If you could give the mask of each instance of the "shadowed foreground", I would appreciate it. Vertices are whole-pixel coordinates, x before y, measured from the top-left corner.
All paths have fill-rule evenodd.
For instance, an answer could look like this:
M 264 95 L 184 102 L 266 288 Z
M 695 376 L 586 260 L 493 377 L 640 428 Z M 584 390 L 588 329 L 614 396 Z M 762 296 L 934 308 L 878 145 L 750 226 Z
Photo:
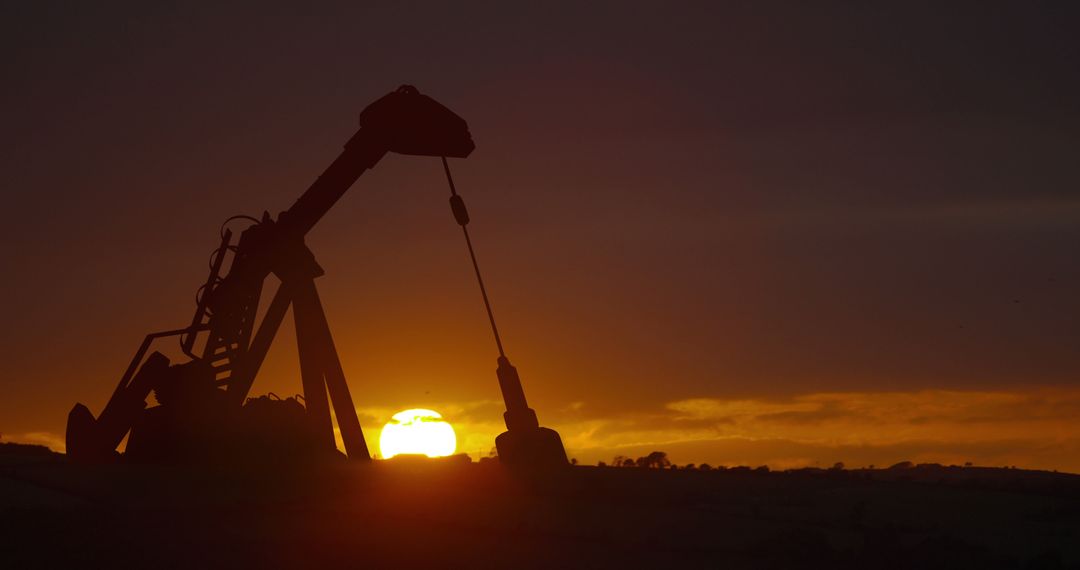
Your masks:
M 533 567 L 640 567 L 662 565 L 737 568 L 1080 568 L 1080 476 L 1002 469 L 922 467 L 898 470 L 756 472 L 737 470 L 700 472 L 625 468 L 575 467 L 556 477 L 513 478 L 494 462 L 396 460 L 363 466 L 341 463 L 313 469 L 274 467 L 224 472 L 124 465 L 74 466 L 52 456 L 0 457 L 0 567 L 70 566 L 93 567 L 294 566 L 380 567 L 436 563 L 442 568 Z

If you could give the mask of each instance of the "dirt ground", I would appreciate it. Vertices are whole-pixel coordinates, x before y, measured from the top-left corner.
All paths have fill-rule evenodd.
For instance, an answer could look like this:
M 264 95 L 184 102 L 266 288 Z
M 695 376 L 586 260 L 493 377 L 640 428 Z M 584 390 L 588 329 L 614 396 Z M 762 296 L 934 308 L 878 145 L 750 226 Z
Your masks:
M 496 462 L 395 460 L 364 465 L 343 462 L 311 467 L 273 465 L 225 470 L 129 465 L 78 466 L 55 455 L 0 460 L 0 568 L 68 567 L 109 568 L 277 567 L 376 568 L 435 566 L 442 568 L 606 568 L 610 567 L 771 568 L 1080 568 L 1080 476 L 1023 470 L 928 466 L 889 470 L 687 471 L 577 466 L 558 473 L 508 473 Z

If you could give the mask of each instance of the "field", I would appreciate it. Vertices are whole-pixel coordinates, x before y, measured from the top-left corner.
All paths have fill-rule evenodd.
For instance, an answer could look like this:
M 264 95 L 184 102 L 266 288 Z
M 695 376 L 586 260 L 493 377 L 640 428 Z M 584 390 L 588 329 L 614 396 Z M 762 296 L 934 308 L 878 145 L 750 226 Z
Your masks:
M 884 470 L 694 471 L 577 466 L 560 473 L 509 474 L 496 462 L 402 459 L 363 465 L 340 462 L 312 467 L 278 465 L 222 470 L 125 465 L 77 466 L 54 454 L 0 456 L 0 568 L 63 567 L 326 567 L 551 568 L 584 567 L 799 568 L 1080 568 L 1080 476 L 1012 469 L 928 466 Z

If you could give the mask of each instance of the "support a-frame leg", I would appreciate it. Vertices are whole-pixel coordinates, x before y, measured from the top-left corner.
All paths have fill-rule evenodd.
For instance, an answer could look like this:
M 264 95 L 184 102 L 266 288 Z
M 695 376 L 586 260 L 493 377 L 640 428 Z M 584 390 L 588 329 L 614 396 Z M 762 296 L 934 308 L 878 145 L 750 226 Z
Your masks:
M 370 456 L 325 315 L 313 280 L 304 280 L 292 285 L 294 314 L 307 411 L 319 436 L 329 439 L 330 445 L 334 445 L 333 429 L 329 405 L 331 401 L 349 459 L 370 460 Z
M 299 357 L 306 412 L 308 417 L 310 427 L 327 449 L 333 449 L 336 445 L 324 378 L 324 368 L 318 342 L 317 326 L 310 311 L 305 309 L 304 297 L 310 294 L 304 290 L 315 287 L 313 282 L 309 281 L 305 284 L 295 284 L 293 306 L 298 353 Z

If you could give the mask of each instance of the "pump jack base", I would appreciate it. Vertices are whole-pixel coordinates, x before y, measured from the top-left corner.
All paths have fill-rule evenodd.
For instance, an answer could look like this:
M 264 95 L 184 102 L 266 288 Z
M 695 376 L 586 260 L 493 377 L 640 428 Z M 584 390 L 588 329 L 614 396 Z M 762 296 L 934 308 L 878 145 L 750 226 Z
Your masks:
M 559 434 L 555 431 L 548 428 L 541 427 L 531 430 L 513 430 L 502 433 L 496 439 L 496 449 L 501 463 L 513 468 L 542 469 L 562 468 L 569 465 L 564 447 Z

